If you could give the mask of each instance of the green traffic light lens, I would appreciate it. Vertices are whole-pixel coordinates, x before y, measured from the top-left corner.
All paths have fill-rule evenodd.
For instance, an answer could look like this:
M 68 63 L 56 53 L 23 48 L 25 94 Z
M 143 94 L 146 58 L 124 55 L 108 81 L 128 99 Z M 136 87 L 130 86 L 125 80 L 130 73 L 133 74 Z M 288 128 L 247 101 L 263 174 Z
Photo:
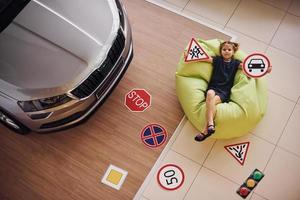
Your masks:
M 263 174 L 261 172 L 257 171 L 256 170 L 253 174 L 253 176 L 254 180 L 259 181 L 263 176 Z

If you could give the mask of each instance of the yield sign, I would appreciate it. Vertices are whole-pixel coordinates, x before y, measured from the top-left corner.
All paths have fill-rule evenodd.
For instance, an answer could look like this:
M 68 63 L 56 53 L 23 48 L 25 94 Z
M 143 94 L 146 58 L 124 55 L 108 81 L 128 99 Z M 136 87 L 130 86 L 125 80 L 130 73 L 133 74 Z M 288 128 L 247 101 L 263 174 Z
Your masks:
M 224 146 L 224 147 L 242 166 L 244 164 L 248 150 L 250 142 L 246 142 L 242 143 L 235 144 Z
M 207 53 L 206 53 L 197 41 L 193 38 L 192 38 L 189 44 L 188 51 L 187 50 L 187 55 L 185 57 L 185 62 L 198 61 L 206 59 L 210 58 L 209 57 Z

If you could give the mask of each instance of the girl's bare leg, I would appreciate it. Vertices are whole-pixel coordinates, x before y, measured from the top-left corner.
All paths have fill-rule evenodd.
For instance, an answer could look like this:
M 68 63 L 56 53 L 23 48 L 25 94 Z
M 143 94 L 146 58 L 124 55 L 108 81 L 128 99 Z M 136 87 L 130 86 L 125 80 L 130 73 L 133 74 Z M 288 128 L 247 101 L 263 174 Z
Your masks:
M 206 139 L 209 135 L 207 135 L 209 131 L 210 135 L 214 132 L 214 128 L 207 126 L 210 125 L 214 125 L 214 119 L 216 112 L 216 105 L 219 103 L 221 103 L 221 100 L 219 96 L 214 94 L 216 93 L 212 90 L 208 90 L 207 92 L 206 103 L 206 114 L 205 125 L 203 129 L 200 133 L 195 136 L 195 140 L 199 142 L 200 142 Z M 209 127 L 209 129 L 207 128 Z M 213 132 L 212 131 L 213 128 Z
M 219 96 L 215 94 L 214 90 L 209 90 L 207 91 L 206 104 L 206 120 L 204 130 L 203 128 L 202 133 L 207 133 L 207 127 L 208 125 L 212 125 L 214 124 L 214 120 L 213 122 L 216 112 L 216 105 L 219 103 L 221 103 L 221 100 Z

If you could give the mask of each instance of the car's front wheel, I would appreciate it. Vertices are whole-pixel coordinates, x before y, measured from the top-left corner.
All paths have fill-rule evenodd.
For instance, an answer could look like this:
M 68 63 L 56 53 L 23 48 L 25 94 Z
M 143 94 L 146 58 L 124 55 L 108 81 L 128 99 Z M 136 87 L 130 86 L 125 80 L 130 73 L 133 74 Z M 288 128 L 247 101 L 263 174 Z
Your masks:
M 6 112 L 0 109 L 0 120 L 5 126 L 19 134 L 23 134 L 21 135 L 28 134 L 30 131 L 30 129 L 29 129 L 16 120 L 12 117 Z

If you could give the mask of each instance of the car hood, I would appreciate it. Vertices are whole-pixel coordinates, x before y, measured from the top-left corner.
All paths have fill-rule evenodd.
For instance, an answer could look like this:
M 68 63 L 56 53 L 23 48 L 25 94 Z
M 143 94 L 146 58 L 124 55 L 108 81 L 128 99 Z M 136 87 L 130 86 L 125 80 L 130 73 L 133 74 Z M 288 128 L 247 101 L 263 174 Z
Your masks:
M 108 0 L 92 0 L 87 2 L 86 0 L 77 0 L 75 4 L 72 0 L 32 0 L 19 14 L 14 20 L 0 35 L 0 90 L 7 95 L 18 100 L 29 100 L 33 97 L 40 98 L 62 94 L 72 89 L 77 85 L 95 69 L 104 58 L 109 47 L 116 35 L 119 24 L 118 12 L 114 1 Z

